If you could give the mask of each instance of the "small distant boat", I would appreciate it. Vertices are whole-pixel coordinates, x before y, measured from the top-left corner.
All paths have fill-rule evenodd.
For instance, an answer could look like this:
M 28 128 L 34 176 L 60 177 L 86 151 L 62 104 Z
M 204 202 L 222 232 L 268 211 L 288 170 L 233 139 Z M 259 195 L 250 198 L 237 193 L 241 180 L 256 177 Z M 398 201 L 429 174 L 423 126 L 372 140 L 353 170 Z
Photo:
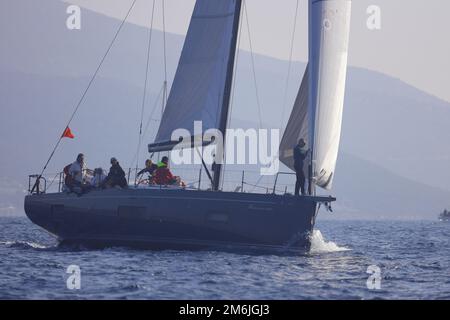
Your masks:
M 304 252 L 310 249 L 310 238 L 320 206 L 328 207 L 336 198 L 315 195 L 315 186 L 329 190 L 333 182 L 340 137 L 346 78 L 351 6 L 351 0 L 318 1 L 309 0 L 309 62 L 280 146 L 280 161 L 293 169 L 293 148 L 301 137 L 311 150 L 308 162 L 308 176 L 312 187 L 309 195 L 300 196 L 269 194 L 226 192 L 220 188 L 223 177 L 223 164 L 217 164 L 210 175 L 211 189 L 205 190 L 184 188 L 148 187 L 93 191 L 80 197 L 62 192 L 51 194 L 32 190 L 25 200 L 25 211 L 30 220 L 56 236 L 61 242 L 97 246 L 128 246 L 155 249 L 215 249 L 224 250 L 257 249 L 293 252 Z M 241 15 L 242 0 L 197 0 L 175 77 L 155 141 L 147 146 L 150 153 L 169 152 L 180 142 L 171 139 L 173 131 L 179 128 L 192 129 L 195 121 L 202 121 L 204 130 L 217 129 L 225 136 L 229 120 L 230 95 L 234 77 L 235 58 Z M 188 130 L 194 139 L 195 130 Z
M 445 209 L 439 216 L 439 220 L 442 221 L 450 221 L 450 211 L 449 211 Z

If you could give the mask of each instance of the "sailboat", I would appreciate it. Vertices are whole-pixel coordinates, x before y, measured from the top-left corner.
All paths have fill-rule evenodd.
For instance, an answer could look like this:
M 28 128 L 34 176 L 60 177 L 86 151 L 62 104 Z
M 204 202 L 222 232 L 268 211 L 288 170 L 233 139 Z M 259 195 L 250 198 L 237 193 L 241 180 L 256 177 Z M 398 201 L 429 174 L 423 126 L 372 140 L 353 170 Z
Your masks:
M 450 210 L 449 212 L 446 208 L 441 214 L 440 212 L 439 219 L 441 221 L 450 221 Z
M 97 190 L 81 196 L 63 192 L 55 193 L 33 192 L 25 198 L 25 211 L 30 220 L 57 237 L 61 243 L 78 244 L 90 247 L 125 246 L 150 249 L 207 250 L 306 252 L 310 249 L 311 236 L 319 209 L 322 205 L 329 206 L 336 198 L 316 195 L 315 186 L 329 190 L 332 185 L 338 150 L 344 101 L 351 8 L 351 0 L 309 0 L 309 62 L 279 149 L 280 160 L 293 169 L 293 148 L 301 137 L 306 141 L 311 152 L 307 170 L 311 189 L 309 195 L 268 194 L 220 191 L 223 172 L 223 164 L 215 164 L 211 177 L 211 186 L 208 190 L 158 187 Z M 228 123 L 230 100 L 241 15 L 242 0 L 197 0 L 194 9 L 174 80 L 155 141 L 147 146 L 150 153 L 171 151 L 179 145 L 179 140 L 172 140 L 172 132 L 181 127 L 192 133 L 190 143 L 184 148 L 196 148 L 198 139 L 194 135 L 194 121 L 202 121 L 204 130 L 216 129 L 225 135 Z

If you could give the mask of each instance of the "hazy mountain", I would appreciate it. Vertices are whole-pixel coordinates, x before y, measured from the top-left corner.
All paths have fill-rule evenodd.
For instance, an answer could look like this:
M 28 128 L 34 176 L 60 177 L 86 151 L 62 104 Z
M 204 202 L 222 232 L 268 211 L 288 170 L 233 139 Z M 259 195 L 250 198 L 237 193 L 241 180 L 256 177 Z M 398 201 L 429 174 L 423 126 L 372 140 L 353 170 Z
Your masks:
M 335 208 L 344 216 L 385 217 L 434 217 L 438 210 L 450 205 L 450 132 L 449 127 L 450 105 L 401 82 L 381 74 L 361 69 L 349 68 L 342 142 L 342 153 L 339 160 L 334 193 L 340 198 Z M 26 175 L 40 170 L 114 34 L 120 22 L 83 9 L 81 31 L 70 31 L 65 27 L 66 5 L 54 0 L 17 0 L 0 2 L 0 37 L 2 44 L 0 56 L 0 146 L 3 156 L 0 166 L 0 176 L 15 180 L 10 188 L 15 194 L 27 184 Z M 130 166 L 136 149 L 145 74 L 147 29 L 127 23 L 124 28 L 71 126 L 76 136 L 76 140 L 64 140 L 49 169 L 49 174 L 58 172 L 81 151 L 87 154 L 89 165 L 107 167 L 109 156 L 117 156 L 124 166 Z M 257 84 L 260 95 L 263 126 L 280 128 L 283 113 L 286 121 L 304 69 L 304 63 L 294 63 L 286 104 L 283 108 L 287 62 L 256 55 Z M 237 72 L 232 124 L 236 127 L 259 126 L 254 82 L 249 52 L 240 52 Z M 151 116 L 155 120 L 160 117 L 161 104 L 155 101 L 163 81 L 162 34 L 156 30 L 153 34 L 152 59 L 149 88 L 150 94 L 146 105 L 144 122 Z M 167 34 L 169 82 L 173 77 L 183 40 L 182 36 Z M 151 141 L 157 128 L 157 120 L 151 122 L 143 144 Z M 4 206 L 13 197 L 1 196 L 0 207 Z M 140 157 L 146 156 L 144 146 Z M 3 186 L 0 191 L 6 194 Z
M 402 219 L 413 218 L 417 219 L 424 218 L 436 219 L 436 212 L 440 212 L 450 204 L 449 191 L 429 186 L 395 174 L 375 164 L 354 156 L 341 152 L 336 172 L 336 181 L 333 192 L 339 201 L 334 205 L 337 213 L 336 217 L 357 218 Z

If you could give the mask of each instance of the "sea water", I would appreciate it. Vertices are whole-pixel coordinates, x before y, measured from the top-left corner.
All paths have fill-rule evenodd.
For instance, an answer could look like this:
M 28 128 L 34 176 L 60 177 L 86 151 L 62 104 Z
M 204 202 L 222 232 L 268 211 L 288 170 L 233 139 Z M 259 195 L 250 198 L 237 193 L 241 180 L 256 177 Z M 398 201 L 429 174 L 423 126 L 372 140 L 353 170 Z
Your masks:
M 0 221 L 0 299 L 266 299 L 450 299 L 450 223 L 435 221 L 333 221 L 319 220 L 312 236 L 311 254 L 290 256 L 264 255 L 249 255 L 215 252 L 148 251 L 123 248 L 113 248 L 98 250 L 58 247 L 56 241 L 43 230 L 29 222 L 26 217 L 2 217 Z

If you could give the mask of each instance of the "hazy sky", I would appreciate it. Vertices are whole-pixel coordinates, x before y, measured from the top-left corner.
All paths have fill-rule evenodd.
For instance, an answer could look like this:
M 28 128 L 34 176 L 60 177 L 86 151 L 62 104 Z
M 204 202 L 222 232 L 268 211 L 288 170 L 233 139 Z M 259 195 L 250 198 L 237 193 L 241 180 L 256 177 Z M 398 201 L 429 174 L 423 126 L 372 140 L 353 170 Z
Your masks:
M 450 22 L 448 16 L 450 9 L 450 0 L 354 0 L 353 4 L 349 59 L 350 65 L 378 71 L 393 76 L 450 102 Z M 286 60 L 289 56 L 291 35 L 293 30 L 295 9 L 297 0 L 246 0 L 254 51 L 259 53 Z M 180 34 L 186 33 L 195 0 L 165 0 L 166 12 L 166 29 L 170 32 Z M 133 0 L 62 0 L 114 17 L 122 18 Z M 294 52 L 294 60 L 307 61 L 307 8 L 308 0 L 299 0 L 298 22 Z M 131 22 L 141 25 L 149 25 L 152 0 L 137 0 L 137 6 L 130 18 Z M 381 30 L 370 31 L 365 24 L 369 16 L 366 11 L 370 5 L 378 5 L 381 10 Z M 161 29 L 161 0 L 156 0 L 157 7 L 155 28 Z M 244 36 L 240 47 L 248 50 L 248 38 Z M 243 34 L 247 34 L 246 27 Z

